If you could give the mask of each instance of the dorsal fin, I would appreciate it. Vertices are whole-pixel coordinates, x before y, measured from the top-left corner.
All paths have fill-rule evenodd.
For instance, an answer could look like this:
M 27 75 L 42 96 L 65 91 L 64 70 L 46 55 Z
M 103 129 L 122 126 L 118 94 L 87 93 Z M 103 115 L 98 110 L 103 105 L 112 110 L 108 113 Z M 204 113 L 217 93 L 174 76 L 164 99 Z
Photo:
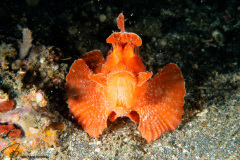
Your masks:
M 121 32 L 125 32 L 125 28 L 124 23 L 125 19 L 124 21 L 124 16 L 122 12 L 120 15 L 119 13 L 119 15 L 116 21 L 117 21 L 118 27 L 121 31 Z

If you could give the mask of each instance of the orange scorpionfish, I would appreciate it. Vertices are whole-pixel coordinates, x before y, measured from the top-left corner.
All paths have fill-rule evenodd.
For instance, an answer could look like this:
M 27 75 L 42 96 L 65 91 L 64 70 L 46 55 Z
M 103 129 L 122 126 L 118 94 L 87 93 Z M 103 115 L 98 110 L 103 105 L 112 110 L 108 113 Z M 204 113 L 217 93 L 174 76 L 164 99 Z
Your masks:
M 112 49 L 110 50 L 106 62 L 100 50 L 95 50 L 84 55 L 80 59 L 75 61 L 71 67 L 66 79 L 66 87 L 69 107 L 71 112 L 77 121 L 90 136 L 97 138 L 107 126 L 107 119 L 113 121 L 118 117 L 126 116 L 136 123 L 139 123 L 138 129 L 141 131 L 142 137 L 149 142 L 157 139 L 160 135 L 169 130 L 175 130 L 180 123 L 183 112 L 185 89 L 185 83 L 180 70 L 175 64 L 169 64 L 159 72 L 152 78 L 152 72 L 147 72 L 144 65 L 141 60 L 138 47 L 142 45 L 142 40 L 137 34 L 125 32 L 124 21 L 124 17 L 122 12 L 117 19 L 118 27 L 121 31 L 113 33 L 106 41 L 112 44 Z

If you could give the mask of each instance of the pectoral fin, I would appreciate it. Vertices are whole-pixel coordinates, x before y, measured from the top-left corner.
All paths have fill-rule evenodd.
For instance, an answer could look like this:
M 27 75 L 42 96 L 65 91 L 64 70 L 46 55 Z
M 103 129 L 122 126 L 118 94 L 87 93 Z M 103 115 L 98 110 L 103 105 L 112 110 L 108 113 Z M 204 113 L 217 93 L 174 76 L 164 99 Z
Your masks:
M 107 119 L 111 112 L 111 107 L 104 97 L 103 98 L 102 93 L 95 90 L 95 87 L 97 83 L 93 81 L 88 77 L 92 72 L 88 67 L 84 61 L 81 59 L 75 61 L 70 70 L 69 74 L 67 76 L 67 80 L 66 87 L 68 100 L 67 102 L 69 106 L 71 112 L 74 116 L 77 121 L 90 136 L 97 138 L 107 126 Z
M 100 73 L 101 70 L 103 65 L 105 62 L 105 60 L 102 54 L 99 50 L 94 50 L 92 51 L 87 53 L 80 58 L 86 63 L 86 64 L 95 74 Z
M 149 142 L 157 139 L 160 135 L 169 130 L 175 130 L 181 121 L 181 116 L 183 113 L 184 97 L 185 93 L 184 80 L 181 73 L 180 69 L 174 64 L 169 64 L 161 71 L 151 79 L 148 83 L 148 89 L 143 97 L 131 111 L 136 111 L 139 115 L 140 119 L 138 128 L 141 132 L 143 137 Z

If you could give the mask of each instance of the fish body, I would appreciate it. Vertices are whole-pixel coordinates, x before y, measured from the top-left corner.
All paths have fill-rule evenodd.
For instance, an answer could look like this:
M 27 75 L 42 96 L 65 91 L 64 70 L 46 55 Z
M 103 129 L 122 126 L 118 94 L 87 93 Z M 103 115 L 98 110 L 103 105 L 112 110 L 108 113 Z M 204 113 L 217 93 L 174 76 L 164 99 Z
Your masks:
M 124 17 L 121 13 L 117 19 L 118 27 L 122 32 L 115 32 L 107 38 L 107 43 L 113 44 L 111 51 L 110 49 L 106 62 L 100 50 L 95 50 L 86 54 L 74 62 L 66 79 L 67 80 L 66 87 L 69 107 L 71 112 L 77 121 L 90 136 L 97 138 L 107 126 L 107 119 L 113 121 L 118 117 L 127 116 L 136 123 L 139 123 L 138 129 L 141 131 L 143 137 L 149 142 L 155 140 L 163 133 L 169 130 L 175 130 L 180 123 L 183 112 L 185 89 L 185 84 L 180 69 L 174 64 L 169 64 L 152 78 L 152 72 L 147 72 L 144 65 L 141 60 L 138 47 L 142 45 L 142 40 L 137 34 L 125 32 L 124 21 Z

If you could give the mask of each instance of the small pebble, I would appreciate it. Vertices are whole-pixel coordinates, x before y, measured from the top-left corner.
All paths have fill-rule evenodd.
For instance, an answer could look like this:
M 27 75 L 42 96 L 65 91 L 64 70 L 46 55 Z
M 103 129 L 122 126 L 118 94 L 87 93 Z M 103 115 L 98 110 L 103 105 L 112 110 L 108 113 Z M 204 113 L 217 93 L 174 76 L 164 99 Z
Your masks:
M 183 149 L 183 153 L 187 153 L 189 152 L 185 149 Z
M 101 149 L 99 148 L 95 148 L 95 152 L 100 152 Z
M 54 71 L 58 70 L 59 69 L 59 65 L 55 65 L 54 67 Z
M 196 116 L 200 117 L 204 116 L 208 113 L 208 109 L 203 109 L 201 112 L 196 114 Z
M 100 22 L 103 22 L 101 23 L 105 22 L 107 17 L 103 14 L 102 13 L 99 17 Z
M 193 64 L 192 67 L 194 69 L 198 69 L 198 65 L 197 64 Z
M 36 93 L 36 102 L 38 103 L 42 101 L 43 99 L 43 97 L 42 93 L 38 93 L 40 92 Z
M 101 144 L 101 141 L 97 141 L 96 144 L 99 145 Z
M 40 63 L 43 63 L 45 61 L 45 57 L 41 57 L 40 59 Z

